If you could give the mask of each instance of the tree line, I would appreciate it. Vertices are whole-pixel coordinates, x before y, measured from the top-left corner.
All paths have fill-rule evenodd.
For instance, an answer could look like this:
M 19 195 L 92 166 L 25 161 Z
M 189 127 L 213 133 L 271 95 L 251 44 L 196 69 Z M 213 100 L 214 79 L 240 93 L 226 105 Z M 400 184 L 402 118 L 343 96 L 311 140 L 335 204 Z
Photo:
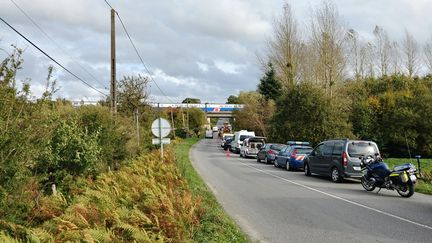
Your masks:
M 376 26 L 372 30 L 374 38 L 370 40 L 361 37 L 358 32 L 344 25 L 335 5 L 327 0 L 311 10 L 311 21 L 304 27 L 299 25 L 289 4 L 284 5 L 282 15 L 274 21 L 274 33 L 267 43 L 267 50 L 261 58 L 265 72 L 255 92 L 241 92 L 238 97 L 232 96 L 230 100 L 246 104 L 245 110 L 236 112 L 236 127 L 254 130 L 261 135 L 268 136 L 271 141 L 284 143 L 288 140 L 305 140 L 316 144 L 326 139 L 337 138 L 347 138 L 370 139 L 376 141 L 386 156 L 408 157 L 418 153 L 427 156 L 432 156 L 432 76 L 427 73 L 432 73 L 432 39 L 421 46 L 407 29 L 401 42 L 392 40 L 382 27 Z

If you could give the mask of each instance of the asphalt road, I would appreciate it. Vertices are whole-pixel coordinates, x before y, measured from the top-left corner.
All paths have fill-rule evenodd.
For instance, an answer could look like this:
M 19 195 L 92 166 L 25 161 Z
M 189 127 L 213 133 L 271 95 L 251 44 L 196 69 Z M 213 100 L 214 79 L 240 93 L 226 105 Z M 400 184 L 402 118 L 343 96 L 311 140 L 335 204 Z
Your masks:
M 260 163 L 253 159 L 244 159 L 235 154 L 228 154 L 220 148 L 220 139 L 208 139 L 201 141 L 193 147 L 190 154 L 195 168 L 216 196 L 225 209 L 236 221 L 253 242 L 432 242 L 432 196 L 416 193 L 410 199 L 402 198 L 394 191 L 382 190 L 378 193 L 365 191 L 358 181 L 350 181 L 338 184 L 332 182 L 327 178 L 315 176 L 306 177 L 303 172 L 290 172 L 273 166 Z

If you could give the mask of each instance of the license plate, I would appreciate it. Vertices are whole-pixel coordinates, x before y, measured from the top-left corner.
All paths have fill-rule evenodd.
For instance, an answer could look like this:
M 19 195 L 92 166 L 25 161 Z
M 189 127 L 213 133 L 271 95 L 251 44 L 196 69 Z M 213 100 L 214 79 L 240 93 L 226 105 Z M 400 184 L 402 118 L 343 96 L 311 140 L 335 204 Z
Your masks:
M 355 166 L 353 166 L 353 169 L 359 171 L 361 170 L 361 167 Z
M 415 175 L 410 175 L 411 182 L 412 181 L 416 181 L 416 179 L 417 179 Z

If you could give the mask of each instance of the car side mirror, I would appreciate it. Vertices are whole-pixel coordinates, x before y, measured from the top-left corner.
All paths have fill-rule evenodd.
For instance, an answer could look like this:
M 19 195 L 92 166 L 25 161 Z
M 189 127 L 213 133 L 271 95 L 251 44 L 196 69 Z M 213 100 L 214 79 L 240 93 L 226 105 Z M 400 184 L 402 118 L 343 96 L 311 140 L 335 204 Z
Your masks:
M 313 150 L 310 154 L 311 156 L 315 156 L 316 154 L 315 150 L 314 152 Z

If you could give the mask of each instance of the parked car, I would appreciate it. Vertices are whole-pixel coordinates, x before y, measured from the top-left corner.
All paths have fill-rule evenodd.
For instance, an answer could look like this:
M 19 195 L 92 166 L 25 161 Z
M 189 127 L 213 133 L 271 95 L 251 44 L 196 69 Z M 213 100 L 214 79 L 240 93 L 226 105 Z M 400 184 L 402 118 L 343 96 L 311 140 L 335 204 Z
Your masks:
M 219 130 L 220 129 L 216 126 L 215 125 L 212 129 L 213 132 L 218 132 Z
M 234 134 L 225 133 L 222 137 L 222 140 L 221 147 L 225 147 L 223 146 L 225 145 L 227 140 L 230 139 L 232 142 L 232 139 L 234 135 Z
M 257 158 L 257 162 L 261 162 L 263 160 L 265 164 L 273 162 L 275 159 L 276 154 L 287 146 L 288 145 L 281 144 L 269 143 L 262 147 L 258 153 Z
M 328 140 L 318 144 L 310 154 L 304 159 L 304 173 L 308 176 L 313 173 L 328 176 L 335 182 L 339 182 L 348 177 L 361 178 L 362 174 L 359 157 L 363 156 L 375 156 L 379 155 L 378 147 L 375 142 L 371 141 L 340 139 L 337 140 Z
M 306 157 L 308 155 L 312 152 L 313 148 L 309 146 L 309 142 L 299 142 L 293 141 L 295 142 L 287 142 L 288 145 L 277 154 L 274 163 L 275 167 L 283 167 L 288 170 L 299 169 L 303 169 L 304 165 L 303 161 Z
M 206 140 L 208 138 L 213 138 L 213 131 L 211 130 L 206 130 L 205 135 Z
M 236 153 L 240 153 L 240 149 L 242 144 L 243 144 L 244 139 L 248 138 L 249 137 L 253 137 L 255 136 L 255 132 L 251 131 L 243 130 L 237 132 L 236 133 L 235 131 L 233 139 L 231 143 L 230 149 L 231 151 Z
M 265 137 L 249 137 L 244 140 L 242 145 L 240 149 L 240 157 L 248 158 L 249 157 L 256 157 L 260 148 L 264 146 L 265 142 Z
M 234 138 L 228 138 L 223 142 L 222 146 L 224 150 L 226 150 L 230 149 L 232 140 Z

